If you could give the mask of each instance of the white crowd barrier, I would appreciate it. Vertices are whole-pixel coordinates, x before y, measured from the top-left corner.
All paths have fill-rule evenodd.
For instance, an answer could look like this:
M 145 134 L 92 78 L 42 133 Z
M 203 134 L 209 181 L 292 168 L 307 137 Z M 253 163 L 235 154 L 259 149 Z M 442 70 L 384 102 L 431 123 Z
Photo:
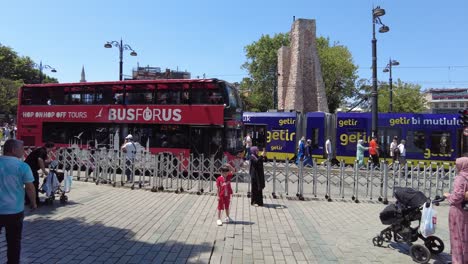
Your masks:
M 407 163 L 402 165 L 397 162 L 390 164 L 382 161 L 379 167 L 375 168 L 369 163 L 363 168 L 359 169 L 356 163 L 353 167 L 342 162 L 336 165 L 327 162 L 319 164 L 315 161 L 310 165 L 303 166 L 302 162 L 296 164 L 287 160 L 283 161 L 272 160 L 264 163 L 266 187 L 264 191 L 264 195 L 270 195 L 274 198 L 285 197 L 307 200 L 307 199 L 350 200 L 357 202 L 364 200 L 380 201 L 386 203 L 393 198 L 393 189 L 398 186 L 409 187 L 422 191 L 428 197 L 442 196 L 444 192 L 450 192 L 456 172 L 453 163 Z M 162 153 L 154 154 L 144 151 L 135 154 L 135 160 L 127 161 L 126 154 L 116 150 L 99 149 L 95 150 L 83 150 L 75 148 L 61 148 L 54 151 L 51 158 L 59 161 L 59 168 L 67 175 L 71 175 L 77 180 L 94 182 L 98 184 L 109 184 L 115 187 L 120 186 L 127 186 L 132 189 L 139 188 L 149 189 L 155 191 L 193 192 L 198 194 L 207 193 L 216 194 L 215 182 L 224 160 L 216 160 L 211 157 L 174 155 L 170 153 Z M 235 194 L 250 194 L 249 161 L 236 160 L 231 162 L 236 169 L 232 184 Z M 130 182 L 126 177 L 125 170 L 130 172 Z M 29 147 L 26 154 L 30 151 Z

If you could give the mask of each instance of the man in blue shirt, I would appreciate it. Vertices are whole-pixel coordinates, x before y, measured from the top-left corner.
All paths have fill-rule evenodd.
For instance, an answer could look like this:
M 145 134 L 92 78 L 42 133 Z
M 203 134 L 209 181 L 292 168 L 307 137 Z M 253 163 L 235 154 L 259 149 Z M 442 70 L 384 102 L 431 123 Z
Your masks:
M 5 227 L 6 232 L 7 250 L 7 255 L 8 263 L 19 263 L 24 213 L 24 204 L 25 190 L 31 202 L 31 209 L 37 208 L 35 197 L 35 188 L 33 184 L 34 179 L 30 167 L 24 162 L 20 160 L 24 155 L 24 146 L 22 141 L 13 139 L 8 139 L 3 146 L 4 155 L 0 157 L 0 228 Z

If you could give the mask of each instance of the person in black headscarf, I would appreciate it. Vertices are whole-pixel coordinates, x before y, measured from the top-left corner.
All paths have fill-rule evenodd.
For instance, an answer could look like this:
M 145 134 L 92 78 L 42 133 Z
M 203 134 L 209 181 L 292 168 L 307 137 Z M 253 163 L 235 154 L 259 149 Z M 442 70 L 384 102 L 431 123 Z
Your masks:
M 251 152 L 250 161 L 250 167 L 249 172 L 251 179 L 251 205 L 259 206 L 263 206 L 263 195 L 262 191 L 265 187 L 264 169 L 263 165 L 264 159 L 264 152 L 260 156 L 258 147 L 254 146 L 250 148 Z

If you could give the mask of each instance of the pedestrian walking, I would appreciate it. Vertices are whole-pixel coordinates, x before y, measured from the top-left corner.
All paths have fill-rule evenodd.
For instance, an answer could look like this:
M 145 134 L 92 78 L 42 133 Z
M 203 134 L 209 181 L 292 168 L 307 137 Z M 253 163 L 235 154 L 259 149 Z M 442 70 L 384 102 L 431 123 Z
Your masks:
M 395 154 L 395 150 L 397 149 L 398 143 L 398 138 L 399 137 L 395 136 L 394 135 L 393 140 L 390 145 L 390 157 L 392 158 L 393 164 L 397 159 L 397 158 Z
M 331 162 L 333 158 L 333 150 L 331 141 L 330 137 L 328 137 L 325 143 L 325 148 L 327 156 L 328 163 L 329 162 Z
M 304 159 L 303 166 L 311 166 L 313 165 L 312 158 L 312 147 L 311 143 L 312 143 L 310 139 L 307 139 L 305 149 L 305 155 Z
M 363 168 L 364 164 L 364 152 L 369 149 L 368 147 L 364 147 L 364 142 L 361 138 L 360 140 L 358 140 L 356 152 L 356 159 L 358 163 L 358 169 L 359 169 Z
M 133 141 L 133 136 L 129 133 L 125 138 L 125 142 L 122 146 L 121 149 L 125 154 L 126 159 L 125 163 L 125 167 L 126 181 L 128 182 L 132 182 L 132 170 L 136 155 L 136 146 L 134 142 Z
M 379 150 L 376 136 L 373 136 L 372 139 L 369 144 L 369 153 L 374 167 L 377 168 L 379 167 Z
M 461 157 L 456 160 L 456 167 L 458 174 L 455 178 L 453 185 L 453 192 L 444 194 L 450 204 L 449 215 L 449 225 L 451 249 L 452 263 L 457 264 L 468 264 L 468 208 L 466 199 L 468 188 L 468 157 Z
M 24 146 L 22 141 L 10 139 L 4 143 L 4 154 L 0 158 L 0 231 L 4 226 L 7 245 L 7 263 L 20 263 L 20 255 L 24 213 L 24 198 L 26 193 L 31 201 L 31 209 L 38 208 L 34 198 L 36 191 L 33 183 L 34 179 L 31 169 L 25 162 L 21 161 L 24 154 Z
M 405 166 L 406 162 L 406 150 L 405 143 L 406 145 L 406 140 L 402 139 L 399 145 L 398 146 L 399 153 L 397 153 L 399 163 L 403 166 Z
M 263 190 L 265 187 L 264 166 L 263 165 L 265 153 L 263 152 L 259 155 L 259 149 L 254 145 L 251 149 L 251 153 L 250 166 L 249 172 L 251 179 L 251 205 L 258 206 L 263 206 Z
M 38 170 L 42 170 L 43 176 L 47 176 L 48 174 L 46 167 L 49 165 L 50 161 L 48 158 L 48 154 L 52 151 L 54 147 L 54 143 L 48 141 L 44 146 L 36 149 L 31 152 L 25 160 L 31 169 L 34 179 L 34 185 L 36 192 L 36 204 L 39 205 L 39 175 Z M 26 204 L 30 204 L 31 202 L 27 196 L 26 199 Z
M 304 160 L 305 152 L 305 137 L 303 136 L 298 143 L 298 152 L 296 162 L 296 164 L 299 164 L 299 162 Z
M 221 214 L 224 209 L 226 216 L 225 220 L 225 224 L 226 223 L 232 222 L 232 218 L 230 218 L 229 210 L 232 193 L 233 193 L 231 185 L 231 181 L 233 177 L 235 170 L 230 164 L 227 163 L 221 167 L 220 172 L 221 170 L 221 175 L 217 178 L 216 182 L 218 199 L 218 216 L 217 225 L 221 227 L 223 223 L 221 220 Z
M 252 145 L 252 141 L 251 134 L 249 133 L 247 133 L 246 137 L 245 137 L 243 142 L 244 144 L 245 152 L 245 156 L 246 160 L 250 160 L 251 150 Z

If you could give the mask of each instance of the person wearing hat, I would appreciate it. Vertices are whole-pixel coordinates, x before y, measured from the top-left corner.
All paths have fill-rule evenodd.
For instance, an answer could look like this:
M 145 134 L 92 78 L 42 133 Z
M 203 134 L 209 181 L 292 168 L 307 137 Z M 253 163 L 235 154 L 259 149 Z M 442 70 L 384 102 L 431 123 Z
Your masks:
M 121 148 L 122 152 L 126 153 L 126 160 L 125 173 L 127 178 L 127 182 L 131 182 L 132 180 L 132 171 L 131 169 L 133 165 L 135 159 L 136 153 L 136 146 L 134 142 L 133 141 L 133 136 L 130 134 L 125 137 L 125 142 L 123 146 Z

